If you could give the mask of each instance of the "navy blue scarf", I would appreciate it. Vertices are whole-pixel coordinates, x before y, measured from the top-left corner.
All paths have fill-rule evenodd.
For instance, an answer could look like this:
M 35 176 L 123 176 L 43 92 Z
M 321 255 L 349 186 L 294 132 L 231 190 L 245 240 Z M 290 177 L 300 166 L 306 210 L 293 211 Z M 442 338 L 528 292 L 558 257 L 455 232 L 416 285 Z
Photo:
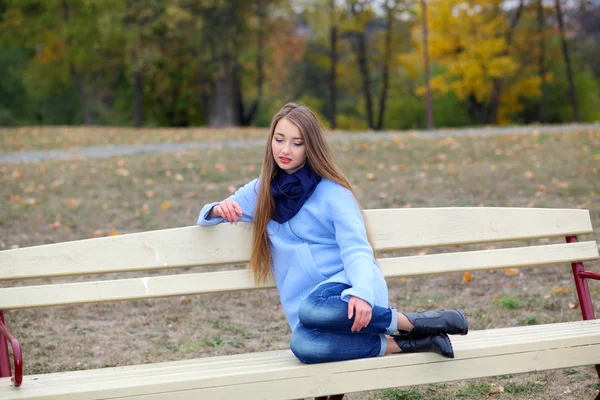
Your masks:
M 271 182 L 270 187 L 275 203 L 275 215 L 274 220 L 281 224 L 286 222 L 295 216 L 314 191 L 318 183 L 323 178 L 315 173 L 306 162 L 303 167 L 292 174 L 289 174 L 280 168 L 278 172 Z

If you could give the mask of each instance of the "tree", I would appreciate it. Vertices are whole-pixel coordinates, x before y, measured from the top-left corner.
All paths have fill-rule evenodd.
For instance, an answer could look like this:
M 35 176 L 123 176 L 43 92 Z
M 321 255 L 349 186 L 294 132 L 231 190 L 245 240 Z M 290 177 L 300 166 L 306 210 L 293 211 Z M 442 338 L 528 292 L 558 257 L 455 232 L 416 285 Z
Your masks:
M 329 51 L 330 59 L 329 86 L 329 119 L 332 129 L 336 129 L 336 99 L 337 95 L 336 90 L 336 79 L 337 57 L 338 56 L 337 49 L 337 17 L 335 0 L 330 0 L 329 3 L 330 27 L 330 53 Z
M 562 10 L 560 0 L 555 0 L 555 5 L 557 21 L 559 26 L 559 31 L 561 42 L 564 60 L 566 65 L 567 71 L 567 75 L 569 86 L 569 95 L 571 102 L 573 110 L 573 116 L 575 121 L 579 122 L 580 120 L 579 112 L 575 90 L 574 83 L 573 74 L 568 45 L 565 35 L 564 30 L 564 22 Z
M 383 48 L 380 52 L 381 65 L 381 88 L 379 96 L 379 111 L 375 119 L 375 104 L 373 97 L 371 59 L 377 58 L 376 50 L 380 42 L 373 45 L 368 49 L 369 38 L 367 33 L 369 29 L 376 32 L 380 23 L 370 1 L 353 0 L 347 3 L 348 9 L 352 18 L 347 29 L 350 33 L 353 43 L 352 47 L 355 54 L 360 75 L 362 91 L 365 105 L 368 127 L 375 130 L 383 129 L 387 97 L 389 89 L 389 78 L 393 52 L 393 31 L 397 13 L 401 3 L 397 0 L 384 0 L 381 6 L 384 12 L 385 29 L 383 35 Z
M 453 90 L 460 99 L 468 100 L 473 117 L 477 122 L 485 124 L 508 122 L 510 114 L 519 111 L 522 107 L 521 103 L 524 98 L 535 97 L 539 92 L 539 76 L 536 70 L 532 70 L 531 49 L 532 44 L 528 26 L 523 26 L 523 33 L 516 30 L 524 7 L 523 0 L 508 13 L 503 10 L 503 2 L 499 0 L 490 1 L 476 0 L 456 6 L 455 1 L 445 0 L 437 0 L 428 5 L 430 9 L 436 11 L 429 14 L 429 43 L 430 57 L 442 68 L 442 72 L 431 79 L 431 89 L 443 93 Z M 422 45 L 414 38 L 418 47 Z
M 358 68 L 359 68 L 366 111 L 368 127 L 375 130 L 375 123 L 374 119 L 370 71 L 367 55 L 367 44 L 366 27 L 373 14 L 368 1 L 353 0 L 348 3 L 349 9 L 353 19 L 352 33 L 354 37 L 354 44 L 353 49 L 356 55 Z
M 430 66 L 428 44 L 428 36 L 427 13 L 426 0 L 421 0 L 422 41 L 423 47 L 423 58 L 424 74 L 426 90 L 426 127 L 430 130 L 434 128 L 433 111 L 433 105 L 430 82 Z
M 542 123 L 547 121 L 547 102 L 546 61 L 545 62 L 546 53 L 544 33 L 545 29 L 543 0 L 537 0 L 536 6 L 537 12 L 537 21 L 539 40 L 539 58 L 538 56 L 539 73 L 541 81 L 541 94 L 539 114 L 539 119 Z

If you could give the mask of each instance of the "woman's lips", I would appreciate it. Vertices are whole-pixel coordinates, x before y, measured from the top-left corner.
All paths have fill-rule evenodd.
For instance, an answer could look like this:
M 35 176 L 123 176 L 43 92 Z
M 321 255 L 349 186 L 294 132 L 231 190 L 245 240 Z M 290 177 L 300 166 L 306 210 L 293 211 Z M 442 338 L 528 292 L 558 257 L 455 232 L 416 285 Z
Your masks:
M 285 164 L 292 162 L 290 161 L 292 160 L 284 157 L 279 157 L 280 161 Z

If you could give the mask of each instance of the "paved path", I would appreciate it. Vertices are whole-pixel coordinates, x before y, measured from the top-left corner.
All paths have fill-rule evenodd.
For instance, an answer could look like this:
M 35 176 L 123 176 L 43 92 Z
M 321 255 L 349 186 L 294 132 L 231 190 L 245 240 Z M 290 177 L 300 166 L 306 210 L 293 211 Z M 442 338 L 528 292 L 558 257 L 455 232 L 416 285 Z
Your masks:
M 86 147 L 69 150 L 61 149 L 25 152 L 0 154 L 0 163 L 29 163 L 50 160 L 62 160 L 84 158 L 103 158 L 118 155 L 127 155 L 154 152 L 176 152 L 195 149 L 213 149 L 225 147 L 232 148 L 252 148 L 264 146 L 265 139 L 254 139 L 252 140 L 235 140 L 216 142 L 201 142 L 167 143 L 109 146 L 102 146 Z M 328 137 L 329 142 L 335 142 L 357 140 L 375 141 L 380 140 L 390 140 L 397 137 L 413 137 L 424 138 L 441 137 L 476 136 L 516 135 L 529 134 L 537 131 L 547 133 L 569 132 L 594 128 L 600 130 L 600 123 L 594 124 L 581 124 L 509 127 L 472 128 L 450 129 L 423 131 L 404 131 L 382 132 L 349 133 L 332 135 Z

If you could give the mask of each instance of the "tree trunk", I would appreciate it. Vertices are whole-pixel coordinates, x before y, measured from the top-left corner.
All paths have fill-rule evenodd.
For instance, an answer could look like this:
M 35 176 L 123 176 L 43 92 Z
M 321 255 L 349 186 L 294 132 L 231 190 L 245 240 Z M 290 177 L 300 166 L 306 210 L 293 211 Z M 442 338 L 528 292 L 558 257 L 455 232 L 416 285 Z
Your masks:
M 141 70 L 135 70 L 132 74 L 132 78 L 133 86 L 132 84 L 134 105 L 133 108 L 134 120 L 134 124 L 136 128 L 141 128 L 143 124 L 143 78 Z
M 539 120 L 543 123 L 547 122 L 547 90 L 546 75 L 545 54 L 545 50 L 544 27 L 545 29 L 543 4 L 542 0 L 538 0 L 537 5 L 537 20 L 539 39 L 539 49 L 540 53 L 538 58 L 539 72 L 541 80 L 541 95 L 539 113 Z
M 329 120 L 331 125 L 331 129 L 336 129 L 336 79 L 337 57 L 337 22 L 335 14 L 335 0 L 330 0 L 330 58 L 329 89 Z
M 361 76 L 363 95 L 365 99 L 365 104 L 367 116 L 367 120 L 369 129 L 375 129 L 373 114 L 372 98 L 371 93 L 370 75 L 366 50 L 366 35 L 365 31 L 366 27 L 362 26 L 362 30 L 355 30 L 356 42 L 353 47 L 357 58 L 360 76 Z M 363 13 L 366 6 L 366 2 L 350 2 L 350 10 L 355 19 L 361 11 Z
M 69 70 L 77 91 L 81 109 L 82 113 L 83 120 L 85 125 L 92 125 L 92 120 L 91 111 L 89 105 L 89 101 L 86 90 L 85 85 L 84 79 L 78 71 L 74 64 L 69 60 Z M 67 0 L 63 0 L 63 17 L 65 22 L 68 23 L 70 19 L 70 11 L 69 4 Z M 70 44 L 70 38 L 67 38 L 67 46 L 71 45 Z
M 492 96 L 490 102 L 486 105 L 486 109 L 484 113 L 485 117 L 484 124 L 495 124 L 497 121 L 497 114 L 504 83 L 502 79 L 496 79 L 493 80 L 493 87 Z M 507 56 L 509 52 L 509 48 L 512 44 L 514 31 L 520 19 L 524 6 L 524 0 L 520 0 L 515 16 L 512 20 L 506 35 L 506 48 L 504 52 Z
M 241 68 L 238 61 L 234 59 L 234 64 L 232 70 L 232 78 L 231 82 L 232 86 L 231 94 L 232 92 L 233 109 L 235 121 L 237 122 L 236 125 L 245 126 L 245 112 L 243 96 L 241 85 L 240 70 Z
M 573 75 L 571 62 L 567 43 L 564 31 L 564 24 L 560 0 L 555 0 L 555 5 L 562 47 L 563 54 L 567 69 L 567 74 L 569 86 L 569 94 L 573 110 L 573 115 L 576 122 L 580 121 L 579 111 L 577 101 L 574 85 Z
M 217 73 L 209 121 L 210 126 L 217 127 L 234 126 L 238 124 L 240 112 L 236 102 L 234 93 L 237 89 L 236 75 L 237 71 L 235 62 L 232 55 L 235 51 L 234 35 L 231 31 L 236 16 L 232 15 L 234 5 L 219 5 L 215 12 L 215 16 L 210 22 L 212 32 L 211 34 L 216 36 L 219 40 L 214 42 L 215 50 Z M 234 43 L 230 46 L 230 40 Z
M 430 84 L 430 63 L 428 51 L 428 35 L 427 12 L 426 0 L 421 0 L 422 24 L 422 34 L 424 65 L 424 76 L 426 88 L 426 126 L 429 131 L 434 128 L 433 106 L 431 89 Z
M 208 22 L 203 24 L 200 52 L 195 52 L 195 57 L 198 62 L 198 79 L 202 112 L 206 123 L 208 123 L 210 103 L 211 82 L 208 75 L 210 68 L 205 67 L 207 64 L 214 65 L 214 45 L 212 45 L 211 41 L 212 36 L 208 27 Z M 203 21 L 209 21 L 211 17 L 208 8 L 203 8 L 201 14 Z
M 262 98 L 264 78 L 264 69 L 263 67 L 264 63 L 263 59 L 264 49 L 264 35 L 265 15 L 266 11 L 262 0 L 257 0 L 257 13 L 259 18 L 257 42 L 258 46 L 257 51 L 257 58 L 256 62 L 257 74 L 257 79 L 256 83 L 257 87 L 257 96 L 256 98 L 250 107 L 248 113 L 242 113 L 241 126 L 249 126 L 254 118 L 260 104 Z M 240 100 L 241 98 L 241 88 L 240 90 Z
M 389 5 L 388 0 L 386 0 L 384 6 L 387 13 L 387 22 L 384 46 L 384 57 L 382 69 L 382 88 L 380 93 L 379 112 L 377 124 L 376 128 L 379 130 L 383 129 L 384 120 L 387 96 L 389 85 L 389 70 L 391 62 L 392 44 L 392 26 L 394 15 L 393 15 L 396 5 Z
M 231 91 L 232 85 L 230 80 L 228 74 L 220 74 L 216 80 L 215 90 L 210 117 L 210 126 L 215 127 L 225 127 L 234 125 L 234 120 L 233 116 Z
M 362 80 L 363 92 L 365 99 L 367 115 L 368 125 L 370 129 L 375 129 L 373 115 L 373 111 L 371 91 L 370 80 L 370 75 L 367 58 L 366 49 L 366 34 L 363 32 L 356 32 L 357 36 L 357 52 L 359 68 Z

